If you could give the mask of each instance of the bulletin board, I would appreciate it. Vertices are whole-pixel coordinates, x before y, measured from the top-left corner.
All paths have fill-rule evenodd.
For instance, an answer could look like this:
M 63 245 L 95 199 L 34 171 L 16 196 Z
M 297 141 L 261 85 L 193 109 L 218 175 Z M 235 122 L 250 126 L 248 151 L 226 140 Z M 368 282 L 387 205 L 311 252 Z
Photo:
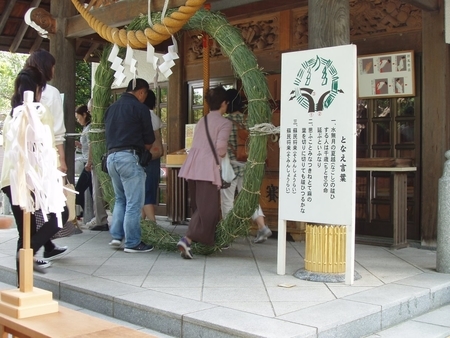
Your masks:
M 415 96 L 414 61 L 414 51 L 402 51 L 393 53 L 358 56 L 358 98 L 391 97 L 406 97 Z

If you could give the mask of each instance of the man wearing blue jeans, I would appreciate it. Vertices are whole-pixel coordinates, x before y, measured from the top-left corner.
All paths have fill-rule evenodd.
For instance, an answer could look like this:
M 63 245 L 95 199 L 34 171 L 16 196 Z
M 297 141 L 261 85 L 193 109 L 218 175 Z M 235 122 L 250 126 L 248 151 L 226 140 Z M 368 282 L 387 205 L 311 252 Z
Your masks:
M 110 246 L 119 248 L 124 240 L 124 252 L 147 252 L 152 250 L 153 246 L 142 242 L 140 222 L 141 216 L 141 210 L 144 204 L 145 190 L 145 172 L 139 161 L 140 156 L 146 151 L 150 149 L 155 138 L 148 108 L 143 103 L 146 99 L 149 88 L 147 81 L 139 78 L 129 82 L 126 92 L 114 103 L 108 108 L 105 114 L 105 126 L 106 142 L 108 150 L 107 167 L 114 188 L 115 200 L 112 222 L 110 229 L 111 239 Z

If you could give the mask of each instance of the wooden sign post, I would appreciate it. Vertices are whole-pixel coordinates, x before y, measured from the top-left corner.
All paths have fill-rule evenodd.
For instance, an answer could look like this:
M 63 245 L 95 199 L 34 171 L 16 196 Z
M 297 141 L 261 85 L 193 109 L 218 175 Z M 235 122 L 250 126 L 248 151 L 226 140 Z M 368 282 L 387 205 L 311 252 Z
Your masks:
M 23 237 L 24 235 L 23 247 L 19 251 L 19 283 L 21 292 L 32 292 L 33 288 L 33 251 L 31 248 L 30 217 L 30 212 L 24 212 L 24 216 L 23 218 L 24 222 L 23 229 Z
M 33 258 L 34 254 L 31 245 L 31 221 L 30 213 L 25 207 L 21 205 L 23 212 L 23 247 L 19 251 L 19 256 L 15 258 L 19 260 L 19 279 L 20 287 L 17 289 L 2 291 L 0 294 L 0 314 L 19 319 L 58 312 L 58 303 L 54 301 L 51 292 L 33 287 Z M 17 131 L 17 135 L 25 135 L 23 128 L 27 126 L 31 123 L 29 117 L 33 113 L 35 113 L 34 109 L 40 109 L 33 103 L 34 93 L 30 91 L 25 91 L 24 96 L 24 103 L 23 107 L 17 107 L 22 111 L 17 111 L 15 118 L 19 119 L 20 123 Z M 27 164 L 26 160 L 19 160 L 22 165 L 22 174 L 26 172 L 27 168 L 23 163 Z M 12 186 L 13 188 L 22 187 L 18 183 L 17 186 Z M 46 143 L 39 141 L 41 145 Z M 31 193 L 24 190 L 24 193 Z M 35 136 L 39 136 L 38 131 Z M 25 148 L 27 146 L 21 145 Z
M 58 312 L 58 303 L 53 300 L 52 293 L 48 291 L 33 287 L 33 250 L 30 245 L 31 241 L 30 230 L 30 212 L 24 212 L 23 236 L 24 236 L 23 248 L 19 250 L 19 275 L 20 287 L 17 289 L 2 291 L 0 295 L 0 313 L 19 319 L 32 317 L 40 315 Z

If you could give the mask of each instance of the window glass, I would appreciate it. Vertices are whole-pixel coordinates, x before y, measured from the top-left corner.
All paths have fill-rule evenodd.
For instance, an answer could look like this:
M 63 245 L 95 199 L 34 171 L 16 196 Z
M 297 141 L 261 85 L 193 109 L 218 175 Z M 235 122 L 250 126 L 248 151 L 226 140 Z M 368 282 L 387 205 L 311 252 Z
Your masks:
M 203 115 L 203 103 L 204 99 L 203 90 L 203 81 L 196 81 L 194 82 L 188 83 L 189 102 L 189 106 L 188 113 L 189 111 L 188 122 L 190 124 L 196 124 Z M 225 89 L 236 88 L 236 80 L 233 78 L 222 78 L 220 79 L 211 79 L 210 83 L 210 87 L 212 88 L 221 84 Z
M 165 87 L 160 87 L 160 102 L 163 103 L 167 103 L 168 101 L 168 89 L 165 85 Z
M 414 141 L 414 121 L 404 121 L 400 122 L 397 122 L 397 127 L 399 131 L 399 143 L 413 143 Z
M 398 110 L 398 116 L 414 116 L 414 98 L 399 98 L 398 100 L 397 98 Z
M 374 123 L 374 135 L 375 139 L 374 140 L 374 144 L 379 144 L 377 145 L 384 144 L 390 144 L 391 137 L 390 132 L 390 123 L 391 122 L 388 121 L 384 122 L 378 122 Z

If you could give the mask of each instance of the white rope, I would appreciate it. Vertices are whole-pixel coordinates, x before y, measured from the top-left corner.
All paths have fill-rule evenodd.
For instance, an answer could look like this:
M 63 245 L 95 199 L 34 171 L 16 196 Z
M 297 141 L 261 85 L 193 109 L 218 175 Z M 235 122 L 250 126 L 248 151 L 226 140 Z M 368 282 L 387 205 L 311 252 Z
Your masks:
M 277 142 L 279 138 L 280 131 L 280 127 L 274 126 L 273 124 L 269 123 L 261 123 L 249 128 L 250 134 L 251 136 L 255 136 L 272 135 L 271 140 L 272 138 L 272 142 Z
M 249 128 L 251 134 L 254 135 L 258 134 L 267 135 L 275 135 L 280 133 L 280 127 L 274 126 L 273 124 L 269 123 L 261 123 Z
M 105 129 L 100 129 L 94 128 L 96 129 L 92 128 L 89 130 L 89 133 L 101 133 L 105 132 Z

